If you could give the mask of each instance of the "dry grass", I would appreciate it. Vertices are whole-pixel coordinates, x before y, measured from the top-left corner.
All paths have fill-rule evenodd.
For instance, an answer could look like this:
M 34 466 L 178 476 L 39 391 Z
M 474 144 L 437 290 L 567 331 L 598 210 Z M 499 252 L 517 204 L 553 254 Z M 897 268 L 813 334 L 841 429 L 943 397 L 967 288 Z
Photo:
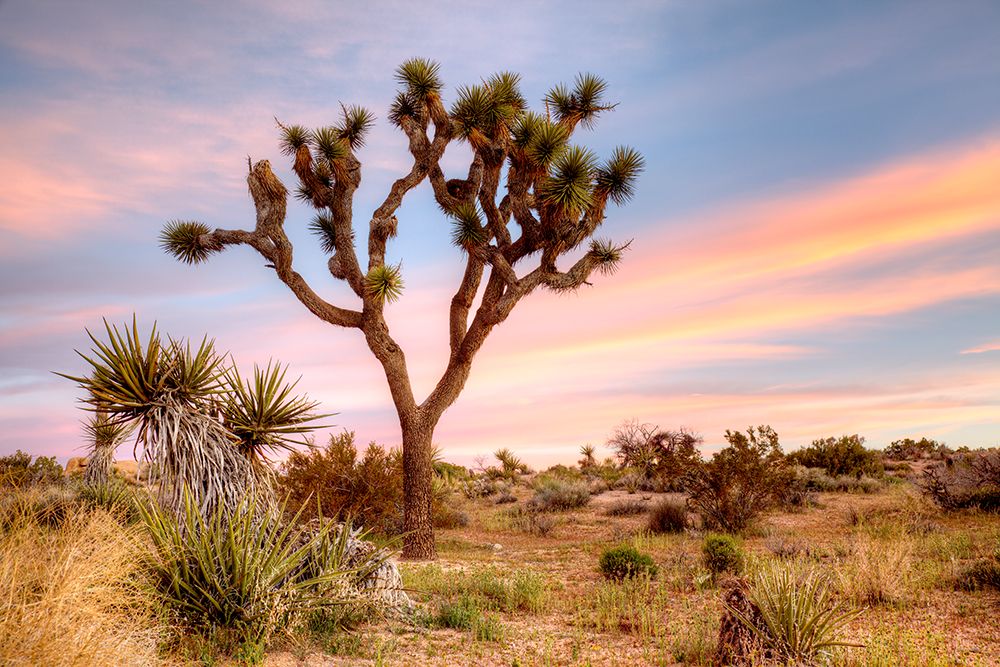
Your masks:
M 154 601 L 140 583 L 143 550 L 135 531 L 122 527 L 115 517 L 102 510 L 90 511 L 79 508 L 69 510 L 58 527 L 41 525 L 30 512 L 9 509 L 4 533 L 0 535 L 0 664 L 15 666 L 53 665 L 89 667 L 128 665 L 146 666 L 160 663 L 156 648 L 162 635 L 156 624 Z

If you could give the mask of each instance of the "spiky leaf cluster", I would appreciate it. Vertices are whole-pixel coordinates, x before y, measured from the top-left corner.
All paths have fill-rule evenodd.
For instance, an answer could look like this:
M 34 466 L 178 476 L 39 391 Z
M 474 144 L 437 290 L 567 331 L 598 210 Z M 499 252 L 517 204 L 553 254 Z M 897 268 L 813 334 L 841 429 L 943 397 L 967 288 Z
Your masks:
M 199 263 L 207 260 L 212 253 L 217 252 L 222 248 L 202 243 L 200 239 L 203 235 L 210 234 L 212 230 L 203 223 L 195 221 L 174 220 L 168 222 L 161 231 L 159 238 L 159 244 L 162 249 L 179 260 L 189 264 Z
M 95 448 L 106 447 L 115 448 L 129 437 L 135 429 L 135 423 L 112 419 L 105 412 L 97 412 L 90 415 L 84 423 L 84 433 L 87 439 Z
M 550 177 L 544 182 L 540 189 L 541 200 L 544 205 L 568 215 L 575 215 L 587 209 L 592 200 L 593 180 L 596 158 L 592 151 L 576 146 L 572 146 L 559 154 L 554 163 Z
M 293 444 L 302 442 L 292 437 L 310 432 L 318 427 L 308 423 L 329 415 L 319 415 L 312 413 L 319 403 L 292 393 L 298 381 L 285 383 L 286 368 L 282 368 L 280 364 L 269 362 L 266 368 L 262 369 L 255 364 L 253 378 L 244 379 L 235 367 L 229 369 L 225 376 L 223 388 L 223 399 L 220 409 L 225 427 L 236 437 L 237 445 L 248 458 L 254 461 L 266 460 L 268 452 L 273 452 L 283 449 L 291 449 Z
M 404 286 L 400 265 L 388 265 L 382 264 L 372 268 L 365 276 L 365 283 L 368 294 L 378 303 L 391 303 L 395 301 L 401 296 Z
M 405 87 L 406 93 L 412 100 L 421 101 L 434 94 L 438 94 L 443 86 L 439 75 L 440 65 L 428 59 L 420 58 L 413 58 L 402 63 L 397 69 L 395 75 L 396 80 Z
M 566 126 L 553 123 L 542 118 L 534 129 L 525 149 L 525 154 L 538 169 L 545 170 L 565 151 L 570 135 L 570 131 Z
M 365 108 L 357 105 L 353 105 L 349 107 L 342 107 L 343 118 L 338 128 L 340 138 L 346 141 L 352 150 L 356 150 L 364 146 L 367 134 L 375 123 L 375 115 Z
M 323 212 L 315 215 L 309 225 L 309 230 L 319 238 L 321 247 L 325 253 L 330 254 L 336 251 L 336 245 L 334 225 L 334 221 L 331 215 L 327 212 Z
M 634 194 L 634 186 L 638 176 L 644 170 L 644 159 L 637 151 L 629 147 L 617 147 L 606 165 L 598 168 L 595 173 L 596 191 L 601 194 L 608 197 L 617 205 L 621 205 L 627 202 Z
M 480 143 L 484 137 L 494 140 L 506 139 L 512 127 L 525 108 L 525 101 L 518 88 L 520 76 L 509 72 L 504 72 L 492 76 L 481 85 L 466 86 L 458 89 L 458 97 L 453 106 L 450 114 L 458 135 L 476 145 Z
M 279 124 L 281 131 L 281 136 L 279 142 L 279 146 L 282 153 L 287 156 L 294 156 L 301 147 L 309 144 L 311 139 L 311 133 L 304 127 L 300 125 L 283 126 Z
M 388 117 L 389 121 L 396 127 L 402 127 L 404 118 L 414 118 L 419 112 L 420 104 L 405 93 L 399 92 L 396 96 L 393 102 L 390 106 Z
M 606 91 L 607 85 L 605 81 L 596 75 L 586 73 L 577 75 L 572 91 L 564 84 L 556 85 L 547 95 L 545 100 L 560 122 L 572 125 L 579 123 L 590 128 L 600 112 L 612 109 L 614 105 L 602 104 L 602 99 Z
M 349 154 L 349 149 L 348 144 L 342 136 L 342 129 L 334 126 L 328 126 L 313 130 L 311 134 L 311 143 L 317 153 L 331 163 L 346 158 Z
M 598 269 L 607 276 L 616 272 L 622 257 L 624 251 L 628 244 L 624 246 L 617 246 L 609 239 L 595 239 L 590 242 L 589 254 L 599 262 Z
M 212 341 L 205 338 L 196 350 L 175 341 L 163 342 L 154 325 L 145 344 L 140 336 L 135 318 L 130 326 L 119 328 L 104 321 L 107 337 L 106 343 L 88 331 L 93 346 L 90 356 L 77 352 L 93 369 L 89 376 L 77 377 L 59 374 L 76 382 L 87 391 L 86 401 L 94 411 L 105 410 L 114 420 L 125 421 L 139 418 L 168 398 L 178 404 L 197 405 L 218 392 L 222 369 Z
M 467 251 L 484 244 L 489 240 L 482 224 L 482 219 L 475 205 L 471 203 L 461 203 L 449 212 L 453 222 L 452 237 L 452 242 L 457 246 Z

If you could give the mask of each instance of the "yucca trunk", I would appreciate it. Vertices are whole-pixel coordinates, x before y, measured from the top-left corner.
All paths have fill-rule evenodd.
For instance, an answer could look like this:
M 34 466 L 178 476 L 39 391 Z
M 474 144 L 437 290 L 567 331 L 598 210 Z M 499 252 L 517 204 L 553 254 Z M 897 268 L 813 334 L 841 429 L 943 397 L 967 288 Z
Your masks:
M 202 516 L 210 516 L 220 507 L 231 512 L 250 494 L 262 496 L 265 501 L 271 498 L 266 484 L 260 484 L 248 459 L 232 444 L 232 437 L 220 423 L 209 415 L 193 410 L 188 406 L 173 404 L 169 400 L 145 415 L 142 433 L 143 450 L 142 460 L 150 464 L 150 482 L 156 487 L 159 503 L 177 516 L 183 514 L 185 488 L 191 494 Z
M 92 487 L 105 485 L 110 482 L 114 466 L 114 446 L 109 443 L 97 443 L 87 461 L 83 476 L 84 484 Z

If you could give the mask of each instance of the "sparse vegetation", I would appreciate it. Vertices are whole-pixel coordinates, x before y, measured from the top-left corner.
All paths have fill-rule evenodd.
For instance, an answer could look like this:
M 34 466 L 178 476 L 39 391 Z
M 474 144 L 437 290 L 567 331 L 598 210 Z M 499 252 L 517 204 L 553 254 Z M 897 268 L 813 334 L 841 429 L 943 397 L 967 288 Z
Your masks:
M 619 425 L 606 444 L 615 451 L 623 468 L 630 468 L 641 473 L 643 490 L 670 491 L 681 490 L 682 479 L 689 469 L 701 460 L 697 447 L 702 441 L 701 437 L 684 429 L 674 431 L 661 429 L 657 425 L 640 423 L 636 420 L 631 420 Z

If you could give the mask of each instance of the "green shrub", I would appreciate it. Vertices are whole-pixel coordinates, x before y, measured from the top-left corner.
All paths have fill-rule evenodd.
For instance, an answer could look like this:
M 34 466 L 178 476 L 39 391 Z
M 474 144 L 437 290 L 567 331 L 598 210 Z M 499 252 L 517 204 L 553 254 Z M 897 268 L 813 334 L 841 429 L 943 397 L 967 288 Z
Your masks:
M 647 522 L 647 529 L 653 534 L 672 533 L 681 533 L 687 528 L 687 508 L 685 502 L 669 498 L 664 498 L 650 512 Z
M 633 545 L 622 545 L 605 550 L 602 554 L 599 561 L 599 569 L 606 578 L 616 581 L 620 581 L 638 576 L 647 576 L 651 578 L 656 576 L 658 569 L 650 555 L 639 552 Z
M 564 481 L 557 478 L 546 478 L 537 484 L 534 496 L 529 500 L 528 504 L 531 509 L 541 512 L 562 511 L 583 507 L 589 503 L 591 497 L 589 488 L 586 482 L 580 481 Z
M 932 439 L 923 437 L 918 441 L 911 438 L 906 438 L 894 441 L 882 451 L 886 459 L 915 461 L 927 458 L 941 458 L 949 452 L 945 444 Z
M 18 449 L 15 453 L 0 457 L 0 487 L 20 487 L 28 485 L 44 485 L 57 483 L 62 480 L 63 468 L 56 461 L 55 457 L 38 456 L 32 461 L 31 455 Z
M 865 438 L 855 434 L 839 437 L 814 440 L 810 446 L 788 454 L 789 461 L 810 468 L 821 468 L 831 477 L 846 476 L 859 478 L 863 475 L 881 477 L 884 472 L 881 453 L 864 447 Z
M 770 426 L 762 426 L 748 429 L 747 434 L 727 430 L 725 436 L 730 445 L 714 455 L 710 461 L 690 470 L 685 478 L 684 485 L 688 492 L 691 506 L 699 513 L 707 528 L 736 533 L 744 532 L 765 512 L 782 503 L 792 486 L 794 472 L 786 462 L 778 441 L 778 436 Z
M 703 561 L 706 568 L 715 576 L 725 573 L 739 574 L 743 571 L 744 557 L 742 547 L 738 539 L 731 535 L 710 533 L 705 536 L 702 547 Z
M 759 618 L 733 606 L 727 606 L 728 610 L 761 641 L 765 649 L 782 664 L 813 664 L 830 662 L 835 648 L 852 645 L 838 639 L 838 635 L 845 625 L 860 613 L 833 601 L 828 586 L 824 580 L 811 572 L 798 581 L 787 569 L 776 566 L 764 567 L 754 575 L 747 598 L 759 611 Z

